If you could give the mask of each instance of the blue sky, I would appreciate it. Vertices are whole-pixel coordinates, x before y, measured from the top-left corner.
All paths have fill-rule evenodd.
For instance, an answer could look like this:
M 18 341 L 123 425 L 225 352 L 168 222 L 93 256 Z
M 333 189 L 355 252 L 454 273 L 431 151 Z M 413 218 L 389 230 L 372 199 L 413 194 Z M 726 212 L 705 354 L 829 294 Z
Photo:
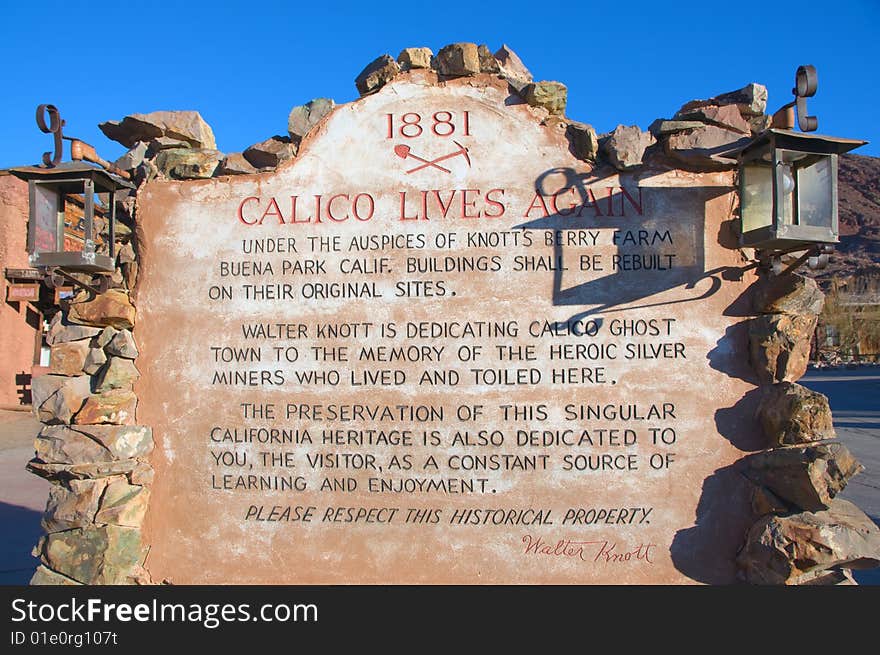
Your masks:
M 0 107 L 0 168 L 37 162 L 52 140 L 38 131 L 33 117 L 38 103 L 56 103 L 67 123 L 65 133 L 93 144 L 104 158 L 113 160 L 125 151 L 97 130 L 98 122 L 161 109 L 197 109 L 213 128 L 220 150 L 233 153 L 275 134 L 285 134 L 289 108 L 322 95 L 343 103 L 358 98 L 353 80 L 368 62 L 386 52 L 395 57 L 404 46 L 430 46 L 434 51 L 456 40 L 486 43 L 493 52 L 504 42 L 515 50 L 536 78 L 561 81 L 569 87 L 568 117 L 593 124 L 600 133 L 625 123 L 646 128 L 656 117 L 669 117 L 687 100 L 707 97 L 757 81 L 769 87 L 771 112 L 790 100 L 796 66 L 810 63 L 818 68 L 819 88 L 808 109 L 819 118 L 819 133 L 872 141 L 856 153 L 880 156 L 880 85 L 876 79 L 880 33 L 880 0 L 803 1 L 790 3 L 582 2 L 361 2 L 149 2 L 115 3 L 46 0 L 38 4 L 0 0 L 0 45 L 4 100 Z

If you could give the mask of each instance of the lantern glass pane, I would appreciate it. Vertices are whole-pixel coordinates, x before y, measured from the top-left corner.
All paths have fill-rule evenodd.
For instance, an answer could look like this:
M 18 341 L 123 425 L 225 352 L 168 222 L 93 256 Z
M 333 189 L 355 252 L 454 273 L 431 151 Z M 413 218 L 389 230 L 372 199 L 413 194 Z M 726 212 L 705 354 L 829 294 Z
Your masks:
M 794 197 L 795 185 L 794 170 L 791 165 L 781 161 L 778 168 L 779 174 L 777 178 L 778 188 L 778 195 L 780 223 L 784 225 L 790 225 L 794 224 Z
M 832 168 L 830 158 L 824 157 L 813 164 L 797 171 L 798 203 L 798 221 L 800 225 L 823 227 L 831 227 L 832 217 Z
M 109 194 L 95 194 L 93 237 L 95 244 L 95 250 L 98 254 L 109 255 L 110 251 L 109 227 L 110 219 Z
M 77 193 L 75 194 L 67 194 L 65 198 L 64 233 L 64 250 L 68 252 L 80 252 L 84 250 L 85 228 L 84 210 L 85 202 L 84 194 Z
M 742 231 L 747 232 L 769 226 L 772 220 L 773 190 L 772 168 L 764 165 L 748 164 L 742 168 L 743 178 L 741 200 Z
M 34 244 L 35 252 L 56 252 L 58 248 L 58 223 L 59 197 L 56 191 L 49 187 L 38 184 L 35 187 L 35 205 L 33 214 L 34 226 Z

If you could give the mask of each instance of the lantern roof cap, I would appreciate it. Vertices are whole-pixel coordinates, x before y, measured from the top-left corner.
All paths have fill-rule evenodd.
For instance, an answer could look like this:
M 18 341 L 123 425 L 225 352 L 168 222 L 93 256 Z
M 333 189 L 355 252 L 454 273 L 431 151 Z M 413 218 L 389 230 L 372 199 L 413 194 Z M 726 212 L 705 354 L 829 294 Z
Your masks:
M 121 188 L 135 188 L 133 184 L 109 172 L 103 168 L 79 161 L 65 162 L 51 168 L 42 166 L 30 166 L 18 167 L 7 169 L 10 173 L 24 180 L 39 179 L 47 181 L 65 182 L 83 178 L 90 179 L 99 186 L 106 190 L 115 190 Z
M 733 148 L 720 155 L 726 158 L 735 159 L 750 151 L 770 146 L 775 148 L 795 150 L 819 154 L 843 154 L 866 144 L 868 141 L 775 128 L 768 128 L 744 145 Z

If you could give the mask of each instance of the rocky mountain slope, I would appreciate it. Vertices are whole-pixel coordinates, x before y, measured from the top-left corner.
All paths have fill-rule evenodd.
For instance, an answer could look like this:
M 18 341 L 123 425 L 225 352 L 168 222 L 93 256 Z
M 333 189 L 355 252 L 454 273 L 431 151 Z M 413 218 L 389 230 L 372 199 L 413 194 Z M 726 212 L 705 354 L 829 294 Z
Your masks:
M 880 276 L 880 158 L 856 155 L 843 155 L 839 161 L 839 219 L 840 241 L 828 267 L 816 276 L 825 282 L 832 277 L 845 277 L 853 275 L 873 277 Z

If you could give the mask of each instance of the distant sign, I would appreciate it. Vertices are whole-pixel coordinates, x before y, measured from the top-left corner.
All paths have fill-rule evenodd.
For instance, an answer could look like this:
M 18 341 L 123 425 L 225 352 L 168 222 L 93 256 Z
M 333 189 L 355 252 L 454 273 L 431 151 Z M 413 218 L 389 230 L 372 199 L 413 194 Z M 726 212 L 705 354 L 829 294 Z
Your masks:
M 6 302 L 18 302 L 39 301 L 40 284 L 9 284 L 7 287 Z
M 43 272 L 37 269 L 25 268 L 5 268 L 5 276 L 7 280 L 17 280 L 21 279 L 40 280 L 43 278 Z

